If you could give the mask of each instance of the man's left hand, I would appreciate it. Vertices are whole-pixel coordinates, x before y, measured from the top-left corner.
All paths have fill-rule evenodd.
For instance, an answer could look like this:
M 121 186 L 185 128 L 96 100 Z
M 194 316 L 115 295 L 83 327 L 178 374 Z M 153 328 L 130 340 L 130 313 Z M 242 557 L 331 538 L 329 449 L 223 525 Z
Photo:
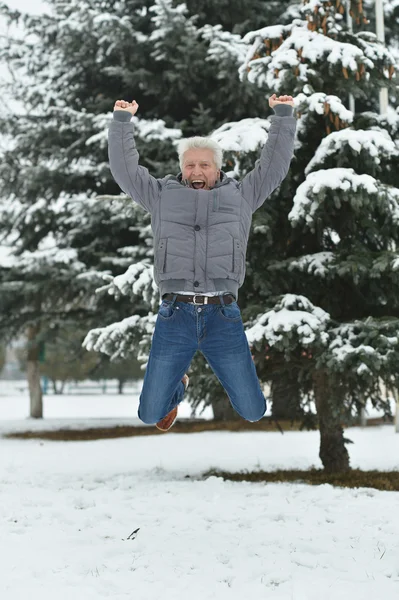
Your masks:
M 278 104 L 286 104 L 291 106 L 294 107 L 294 101 L 292 96 L 286 95 L 281 96 L 277 98 L 275 93 L 269 99 L 269 106 L 272 108 Z

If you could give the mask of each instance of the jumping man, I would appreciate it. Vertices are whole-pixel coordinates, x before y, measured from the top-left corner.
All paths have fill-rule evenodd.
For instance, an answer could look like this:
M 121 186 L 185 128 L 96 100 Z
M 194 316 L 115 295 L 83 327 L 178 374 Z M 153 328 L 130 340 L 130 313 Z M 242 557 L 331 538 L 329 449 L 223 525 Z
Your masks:
M 201 351 L 227 393 L 234 409 L 246 420 L 253 422 L 262 419 L 266 405 L 244 330 L 238 300 L 238 290 L 244 282 L 246 249 L 253 214 L 286 177 L 293 154 L 296 119 L 293 115 L 294 102 L 292 96 L 269 97 L 269 105 L 274 111 L 266 143 L 254 168 L 239 182 L 222 172 L 222 149 L 212 138 L 194 137 L 181 140 L 178 145 L 181 172 L 176 176 L 170 175 L 158 179 L 150 175 L 147 169 L 139 165 L 139 156 L 135 144 L 132 117 L 138 110 L 137 102 L 116 101 L 112 120 L 109 127 L 109 158 L 112 175 L 122 190 L 151 214 L 151 223 L 154 236 L 154 279 L 160 291 L 160 304 L 139 404 L 138 416 L 144 423 L 155 424 L 161 431 L 169 431 L 176 419 L 178 408 L 188 384 L 187 370 L 197 350 Z

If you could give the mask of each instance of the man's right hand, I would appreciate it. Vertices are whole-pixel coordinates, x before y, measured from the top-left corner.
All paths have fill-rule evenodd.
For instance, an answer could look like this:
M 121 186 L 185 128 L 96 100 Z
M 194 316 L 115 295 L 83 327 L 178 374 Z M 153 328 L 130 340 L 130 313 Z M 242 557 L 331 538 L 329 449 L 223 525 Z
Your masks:
M 137 111 L 139 106 L 135 100 L 134 100 L 130 103 L 123 100 L 118 100 L 117 102 L 116 100 L 114 107 L 114 111 L 117 110 L 123 110 L 129 112 L 133 117 Z

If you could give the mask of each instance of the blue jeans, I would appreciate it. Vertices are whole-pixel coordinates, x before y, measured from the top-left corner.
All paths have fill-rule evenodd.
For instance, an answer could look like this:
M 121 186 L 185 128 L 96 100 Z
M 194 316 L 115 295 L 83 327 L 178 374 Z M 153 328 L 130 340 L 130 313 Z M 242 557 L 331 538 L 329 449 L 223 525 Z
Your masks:
M 240 309 L 236 301 L 229 304 L 209 304 L 200 306 L 188 303 L 176 301 L 176 295 L 172 300 L 162 300 L 158 311 L 158 315 L 153 335 L 151 348 L 140 397 L 138 416 L 144 423 L 155 424 L 163 418 L 182 401 L 184 393 L 184 385 L 181 379 L 186 372 L 197 350 L 202 353 L 227 393 L 234 409 L 245 419 L 252 422 L 262 419 L 266 410 L 266 401 L 261 389 L 243 325 Z

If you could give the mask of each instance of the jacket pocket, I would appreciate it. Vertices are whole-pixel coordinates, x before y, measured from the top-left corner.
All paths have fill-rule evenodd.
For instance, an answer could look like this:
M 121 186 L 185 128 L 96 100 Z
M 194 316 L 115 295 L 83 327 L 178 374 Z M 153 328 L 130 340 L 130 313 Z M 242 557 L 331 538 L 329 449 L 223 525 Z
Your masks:
M 239 273 L 241 272 L 242 258 L 242 248 L 240 240 L 236 238 L 233 238 L 233 272 Z
M 213 211 L 217 211 L 219 206 L 219 197 L 218 193 L 216 189 L 214 189 L 213 192 Z
M 157 251 L 156 260 L 156 266 L 159 273 L 163 273 L 165 271 L 166 263 L 167 238 L 164 238 L 159 240 Z
M 215 212 L 224 212 L 233 214 L 235 211 L 233 206 L 223 205 L 220 204 L 220 193 L 217 189 L 213 189 L 213 206 L 212 210 Z

